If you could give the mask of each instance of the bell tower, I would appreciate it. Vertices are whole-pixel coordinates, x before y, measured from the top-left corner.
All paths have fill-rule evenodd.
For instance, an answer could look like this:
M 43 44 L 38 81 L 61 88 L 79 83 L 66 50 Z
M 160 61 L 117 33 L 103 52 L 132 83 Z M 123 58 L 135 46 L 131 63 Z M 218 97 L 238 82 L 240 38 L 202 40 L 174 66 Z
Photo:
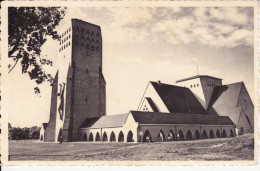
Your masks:
M 222 84 L 222 79 L 205 75 L 199 75 L 195 76 L 183 79 L 176 81 L 176 84 L 179 86 L 183 86 L 188 88 L 192 91 L 195 96 L 205 109 L 206 110 L 207 110 L 211 96 L 213 92 L 215 86 L 221 86 Z

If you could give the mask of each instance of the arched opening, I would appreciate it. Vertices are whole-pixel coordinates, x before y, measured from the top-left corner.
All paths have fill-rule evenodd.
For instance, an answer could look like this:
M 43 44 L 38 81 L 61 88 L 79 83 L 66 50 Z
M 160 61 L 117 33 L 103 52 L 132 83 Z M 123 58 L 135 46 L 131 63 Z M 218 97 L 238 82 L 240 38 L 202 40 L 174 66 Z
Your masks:
M 83 136 L 83 141 L 87 141 L 87 136 L 85 132 Z
M 227 136 L 225 129 L 223 129 L 223 132 L 222 137 L 224 138 L 228 137 Z
M 206 130 L 204 128 L 203 133 L 203 139 L 208 139 L 208 136 Z
M 208 137 L 213 138 L 214 138 L 214 133 L 212 129 L 210 132 L 210 136 Z
M 42 134 L 40 140 L 43 141 L 43 136 Z
M 150 141 L 151 143 L 152 139 L 150 132 L 147 130 L 146 130 L 143 137 L 143 142 L 149 142 Z
M 172 141 L 175 140 L 175 136 L 172 130 L 170 130 L 168 134 L 167 139 L 168 141 Z
M 89 136 L 89 141 L 93 141 L 93 136 L 92 131 Z
M 130 130 L 127 135 L 127 142 L 133 142 L 134 141 L 133 138 L 133 134 L 131 130 Z
M 98 131 L 95 138 L 95 141 L 100 141 L 100 135 Z
M 192 134 L 190 130 L 188 130 L 186 136 L 187 141 L 188 140 L 192 140 L 193 139 Z
M 217 138 L 220 138 L 221 137 L 220 132 L 218 129 L 216 133 Z
M 62 138 L 62 129 L 60 129 L 58 136 L 58 141 L 59 143 L 61 136 Z
M 182 131 L 183 130 L 179 130 L 177 137 L 178 140 L 184 140 L 184 135 Z
M 234 133 L 232 129 L 230 129 L 230 137 L 234 137 Z
M 116 140 L 116 138 L 114 132 L 112 132 L 110 136 L 110 142 L 115 142 Z
M 200 134 L 198 130 L 196 130 L 195 133 L 195 138 L 196 140 L 200 139 Z
M 245 134 L 244 133 L 244 131 L 243 127 L 241 127 L 239 133 L 241 135 Z
M 103 135 L 102 141 L 108 141 L 107 134 L 108 133 L 104 132 Z
M 157 136 L 157 141 L 165 141 L 165 136 L 162 130 L 161 129 Z
M 124 135 L 122 131 L 120 131 L 118 138 L 118 142 L 124 142 Z

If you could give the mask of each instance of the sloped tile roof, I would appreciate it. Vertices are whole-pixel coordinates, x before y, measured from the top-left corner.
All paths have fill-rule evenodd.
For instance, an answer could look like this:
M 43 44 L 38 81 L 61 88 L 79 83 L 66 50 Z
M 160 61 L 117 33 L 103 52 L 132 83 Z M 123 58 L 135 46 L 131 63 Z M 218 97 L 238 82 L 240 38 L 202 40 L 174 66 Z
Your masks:
M 220 80 L 223 80 L 219 78 L 206 75 L 197 75 L 195 76 L 194 76 L 182 79 L 176 81 L 176 83 L 180 82 L 194 79 L 204 77 L 212 78 Z
M 203 107 L 191 91 L 190 89 L 183 87 L 181 87 L 177 86 L 154 82 L 151 82 L 151 83 L 166 106 L 168 110 L 172 113 L 201 114 L 207 114 L 206 110 Z
M 146 98 L 146 99 L 154 112 L 159 112 L 156 106 L 151 98 L 147 97 Z
M 211 99 L 209 103 L 208 112 L 209 114 L 213 114 L 215 113 L 221 116 L 229 116 L 232 120 L 233 122 L 237 123 L 240 115 L 241 109 L 236 106 L 237 104 L 241 88 L 243 84 L 243 82 L 237 82 L 239 83 L 227 84 L 229 85 L 216 86 L 213 91 Z
M 124 114 L 112 115 L 104 116 L 97 118 L 92 118 L 86 119 L 82 125 L 81 124 L 81 128 L 102 128 L 115 127 L 119 127 L 124 125 L 127 118 L 129 114 L 127 113 L 128 114 Z
M 130 111 L 133 116 L 134 120 L 140 124 L 189 124 L 216 125 L 234 125 L 234 124 L 231 119 L 227 116 L 204 115 L 196 114 L 197 115 L 192 114 L 174 113 L 169 113 L 151 112 L 131 111 Z

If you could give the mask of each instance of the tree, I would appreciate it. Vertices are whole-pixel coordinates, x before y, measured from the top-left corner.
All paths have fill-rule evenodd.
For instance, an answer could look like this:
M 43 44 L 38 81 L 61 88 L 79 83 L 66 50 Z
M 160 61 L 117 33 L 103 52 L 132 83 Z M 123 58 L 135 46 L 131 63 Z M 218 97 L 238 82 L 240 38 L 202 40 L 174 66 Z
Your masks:
M 51 36 L 55 40 L 61 39 L 55 30 L 55 27 L 59 24 L 60 20 L 65 16 L 65 8 L 57 7 L 9 7 L 8 10 L 8 57 L 14 59 L 14 65 L 9 64 L 9 73 L 15 68 L 18 62 L 20 62 L 22 67 L 22 74 L 27 73 L 33 81 L 34 79 L 37 84 L 40 84 L 46 80 L 52 82 L 53 79 L 51 75 L 46 73 L 43 69 L 43 65 L 48 65 L 52 66 L 52 60 L 46 59 L 41 56 L 41 49 L 42 45 L 46 42 L 47 36 Z M 38 87 L 34 87 L 35 94 L 40 93 L 40 89 Z M 30 66 L 31 70 L 28 70 Z

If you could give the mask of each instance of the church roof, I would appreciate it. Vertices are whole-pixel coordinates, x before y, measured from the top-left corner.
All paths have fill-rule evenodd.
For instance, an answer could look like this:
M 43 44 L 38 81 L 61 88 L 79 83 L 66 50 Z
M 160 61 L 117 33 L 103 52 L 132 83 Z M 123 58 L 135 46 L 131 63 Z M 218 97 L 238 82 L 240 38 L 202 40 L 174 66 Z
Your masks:
M 203 107 L 191 91 L 190 89 L 183 87 L 154 82 L 150 82 L 153 86 L 169 111 L 171 113 L 178 113 L 203 114 L 207 114 L 206 110 Z
M 182 79 L 176 81 L 176 83 L 180 82 L 194 79 L 204 77 L 212 78 L 220 80 L 223 80 L 219 78 L 206 75 L 197 75 L 195 76 L 194 76 Z
M 116 115 L 111 115 L 105 116 L 94 118 L 89 118 L 85 120 L 81 126 L 81 128 L 104 128 L 115 127 L 119 127 L 124 125 L 127 118 L 129 114 L 120 114 Z
M 210 101 L 209 104 L 208 112 L 211 114 L 215 112 L 219 115 L 224 116 L 229 116 L 234 122 L 236 121 L 238 122 L 241 110 L 240 108 L 237 108 L 237 104 L 241 88 L 242 88 L 243 82 L 239 82 L 237 83 L 230 84 L 226 85 L 218 86 L 215 87 Z
M 196 114 L 197 115 L 192 114 L 174 113 L 169 113 L 151 112 L 131 111 L 131 113 L 133 116 L 134 120 L 140 124 L 187 124 L 214 125 L 234 125 L 234 124 L 231 119 L 227 116 L 206 115 Z
M 151 98 L 147 97 L 146 98 L 146 99 L 149 104 L 154 112 L 159 112 L 156 106 Z

